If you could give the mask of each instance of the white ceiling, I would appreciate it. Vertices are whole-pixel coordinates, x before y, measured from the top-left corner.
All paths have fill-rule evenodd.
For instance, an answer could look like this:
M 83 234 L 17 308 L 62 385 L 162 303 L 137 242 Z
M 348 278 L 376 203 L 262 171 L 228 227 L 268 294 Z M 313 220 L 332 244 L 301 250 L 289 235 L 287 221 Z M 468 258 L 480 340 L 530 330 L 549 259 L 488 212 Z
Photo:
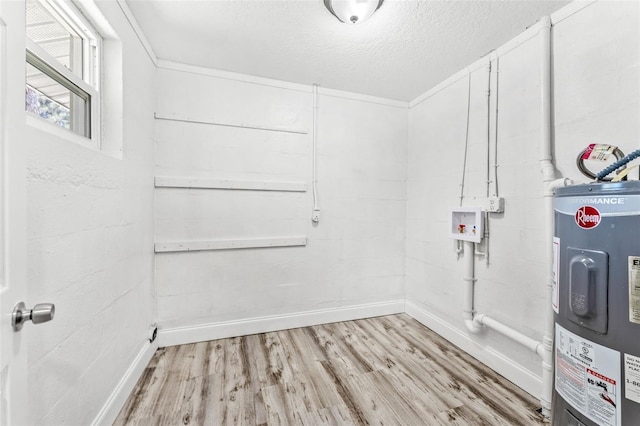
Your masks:
M 569 2 L 562 0 L 411 0 L 387 0 L 371 19 L 358 25 L 342 24 L 328 12 L 320 0 L 126 0 L 157 56 L 162 59 L 240 73 L 305 84 L 316 84 L 320 86 L 404 101 L 412 100 L 451 75 L 503 44 L 536 22 L 540 17 L 554 12 Z

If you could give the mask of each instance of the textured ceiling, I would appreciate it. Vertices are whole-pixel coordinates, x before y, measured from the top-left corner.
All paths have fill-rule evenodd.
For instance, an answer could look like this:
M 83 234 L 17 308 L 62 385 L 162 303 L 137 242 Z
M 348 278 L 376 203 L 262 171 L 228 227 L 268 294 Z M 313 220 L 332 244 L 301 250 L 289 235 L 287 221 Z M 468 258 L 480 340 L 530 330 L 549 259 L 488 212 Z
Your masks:
M 326 10 L 322 0 L 290 0 L 286 1 L 242 0 L 126 0 L 158 58 L 194 65 L 305 84 L 312 84 L 397 100 L 410 101 L 448 77 L 501 45 L 534 24 L 541 16 L 551 14 L 569 1 L 507 0 L 478 1 L 466 0 L 437 1 L 433 0 L 412 1 L 387 0 L 371 19 L 358 25 L 342 24 Z

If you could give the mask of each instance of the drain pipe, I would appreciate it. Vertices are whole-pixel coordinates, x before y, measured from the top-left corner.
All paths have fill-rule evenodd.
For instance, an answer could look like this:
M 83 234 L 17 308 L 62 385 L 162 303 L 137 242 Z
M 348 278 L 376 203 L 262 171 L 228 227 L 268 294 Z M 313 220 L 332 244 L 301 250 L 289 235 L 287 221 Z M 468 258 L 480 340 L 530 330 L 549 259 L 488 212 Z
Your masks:
M 554 221 L 553 198 L 554 192 L 557 188 L 573 184 L 570 179 L 560 177 L 553 163 L 551 109 L 552 105 L 551 92 L 551 80 L 552 76 L 551 59 L 551 22 L 550 17 L 546 16 L 540 20 L 540 38 L 541 66 L 540 70 L 541 80 L 541 136 L 539 164 L 544 188 L 544 233 L 546 246 L 544 264 L 545 278 L 547 287 L 545 332 L 543 338 L 544 351 L 542 355 L 542 393 L 541 397 L 542 413 L 547 417 L 551 417 L 551 403 L 553 388 L 553 355 L 554 323 L 553 312 L 551 308 L 553 280 L 552 274 L 553 262 L 553 251 Z
M 463 253 L 465 269 L 464 278 L 463 278 L 466 283 L 465 294 L 465 303 L 463 311 L 463 316 L 464 322 L 468 330 L 475 334 L 479 333 L 485 326 L 505 336 L 529 349 L 543 358 L 544 352 L 544 344 L 529 337 L 499 322 L 484 314 L 477 314 L 475 310 L 474 300 L 475 272 L 474 267 L 475 257 L 474 242 L 465 241 Z
M 465 268 L 464 281 L 466 282 L 465 295 L 465 304 L 463 310 L 463 317 L 466 328 L 472 333 L 476 334 L 483 330 L 483 325 L 522 345 L 538 355 L 542 358 L 543 370 L 543 393 L 540 398 L 542 409 L 542 414 L 550 418 L 551 398 L 546 398 L 548 389 L 552 389 L 552 377 L 551 350 L 553 340 L 550 341 L 551 345 L 547 348 L 546 332 L 545 335 L 545 340 L 541 342 L 531 338 L 503 324 L 484 314 L 477 314 L 474 305 L 474 288 L 476 279 L 475 277 L 474 264 L 475 258 L 474 243 L 465 241 L 463 253 Z M 546 384 L 551 379 L 550 385 Z
M 469 331 L 475 334 L 481 332 L 482 326 L 474 321 L 475 317 L 474 298 L 475 277 L 474 262 L 475 250 L 474 243 L 469 241 L 464 241 L 463 252 L 464 266 L 465 266 L 463 279 L 466 283 L 465 290 L 465 299 L 463 311 L 463 317 L 465 325 Z
M 553 192 L 555 187 L 560 186 L 556 178 L 557 173 L 552 161 L 552 144 L 551 103 L 551 19 L 547 16 L 542 18 L 539 38 L 540 42 L 541 62 L 540 74 L 541 78 L 541 136 L 539 164 L 544 188 L 544 232 L 546 248 L 544 264 L 545 278 L 547 289 L 547 295 L 545 299 L 546 310 L 545 329 L 543 337 L 544 352 L 542 356 L 542 393 L 541 397 L 542 413 L 547 417 L 551 417 L 551 403 L 553 388 L 553 334 L 554 324 L 551 306 L 552 279 L 551 275 L 553 258 L 551 250 L 553 241 Z

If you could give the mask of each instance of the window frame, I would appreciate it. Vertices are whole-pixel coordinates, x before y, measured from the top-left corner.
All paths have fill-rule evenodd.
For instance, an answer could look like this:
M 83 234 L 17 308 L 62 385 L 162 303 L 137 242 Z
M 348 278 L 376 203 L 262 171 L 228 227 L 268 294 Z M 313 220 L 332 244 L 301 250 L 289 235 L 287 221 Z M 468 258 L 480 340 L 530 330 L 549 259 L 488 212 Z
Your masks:
M 57 83 L 85 101 L 85 107 L 80 115 L 84 115 L 82 126 L 85 131 L 81 133 L 73 129 L 59 129 L 65 133 L 82 138 L 85 142 L 89 140 L 95 149 L 101 149 L 101 98 L 100 94 L 101 76 L 101 59 L 103 38 L 94 27 L 83 15 L 81 11 L 68 0 L 32 0 L 39 3 L 52 14 L 56 21 L 78 36 L 81 40 L 82 64 L 81 76 L 74 73 L 27 36 L 25 26 L 25 38 L 26 44 L 25 65 L 29 64 Z M 48 128 L 60 128 L 54 124 L 25 111 L 27 115 L 34 118 L 27 121 L 35 124 L 35 120 L 40 123 L 46 123 Z

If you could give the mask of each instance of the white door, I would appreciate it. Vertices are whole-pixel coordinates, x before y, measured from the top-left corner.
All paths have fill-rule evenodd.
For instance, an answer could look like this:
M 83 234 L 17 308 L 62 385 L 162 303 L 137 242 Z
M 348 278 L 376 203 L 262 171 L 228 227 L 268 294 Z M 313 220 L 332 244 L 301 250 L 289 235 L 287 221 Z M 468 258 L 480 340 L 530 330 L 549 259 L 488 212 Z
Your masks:
M 0 0 L 0 213 L 0 316 L 0 425 L 21 425 L 27 423 L 27 370 L 26 341 L 29 324 L 20 332 L 14 332 L 11 323 L 12 312 L 17 302 L 26 301 L 26 273 L 26 187 L 25 144 L 21 137 L 25 132 L 24 91 L 25 71 L 25 60 L 24 1 Z

